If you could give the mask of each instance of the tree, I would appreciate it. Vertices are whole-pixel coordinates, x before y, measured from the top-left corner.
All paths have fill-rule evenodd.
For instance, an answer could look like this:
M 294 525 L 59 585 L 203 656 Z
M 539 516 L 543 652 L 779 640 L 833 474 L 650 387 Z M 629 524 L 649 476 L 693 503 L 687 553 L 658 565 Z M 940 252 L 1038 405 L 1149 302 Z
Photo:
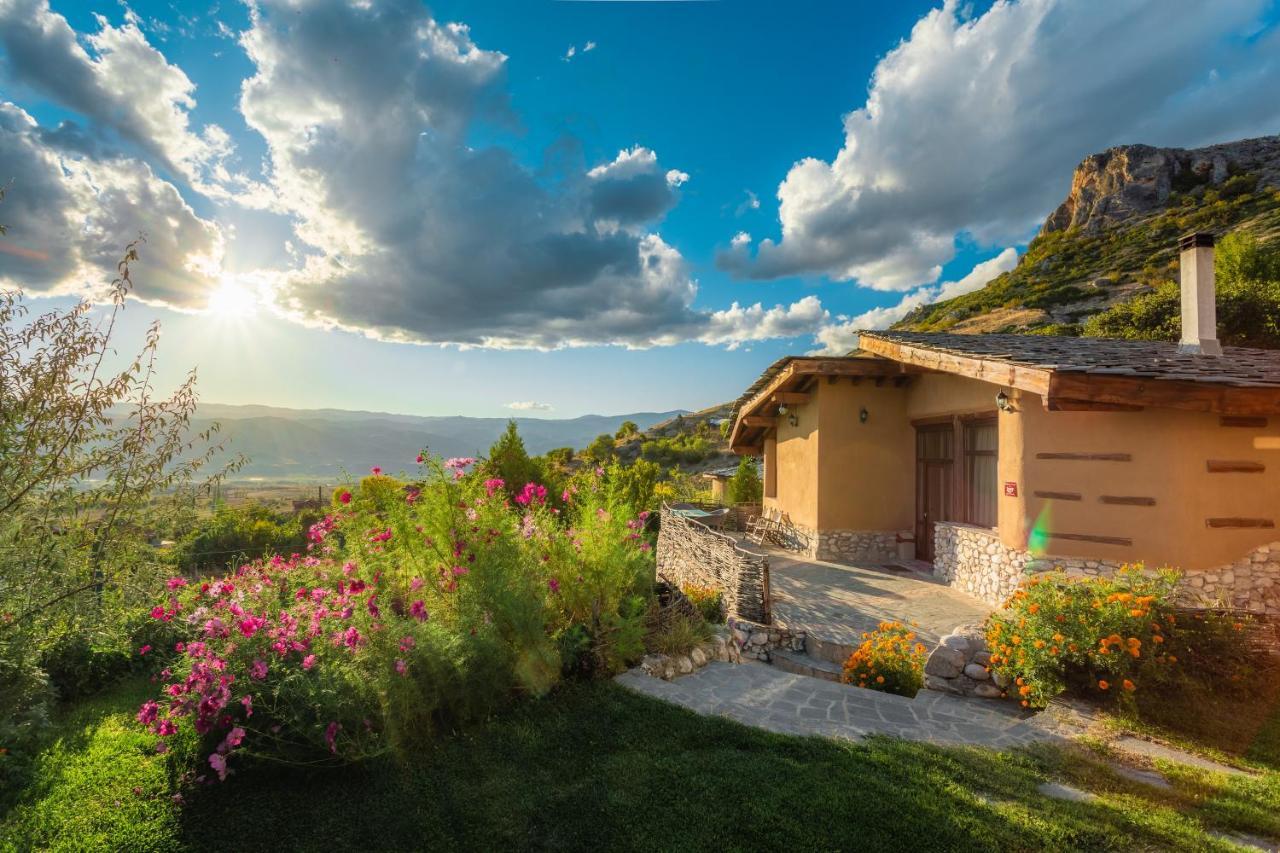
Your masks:
M 730 503 L 759 503 L 762 497 L 762 486 L 758 473 L 755 457 L 743 456 L 734 475 L 729 479 L 726 490 Z
M 558 469 L 567 469 L 574 457 L 574 450 L 568 447 L 550 449 L 545 455 L 547 463 L 552 467 Z
M 608 434 L 601 434 L 595 438 L 587 448 L 583 451 L 582 456 L 598 465 L 604 465 L 613 459 L 615 452 L 615 439 Z
M 484 468 L 487 475 L 503 479 L 508 490 L 514 494 L 520 491 L 528 482 L 540 482 L 543 474 L 537 463 L 529 456 L 514 420 L 509 420 L 504 432 L 491 447 Z
M 637 424 L 633 421 L 627 420 L 621 424 L 615 436 L 616 440 L 625 440 L 639 434 L 639 429 Z
M 625 466 L 615 461 L 607 468 L 607 494 L 609 506 L 615 511 L 621 511 L 633 515 L 645 510 L 653 511 L 655 502 L 654 492 L 662 473 L 661 466 L 644 460 L 637 460 L 629 466 Z

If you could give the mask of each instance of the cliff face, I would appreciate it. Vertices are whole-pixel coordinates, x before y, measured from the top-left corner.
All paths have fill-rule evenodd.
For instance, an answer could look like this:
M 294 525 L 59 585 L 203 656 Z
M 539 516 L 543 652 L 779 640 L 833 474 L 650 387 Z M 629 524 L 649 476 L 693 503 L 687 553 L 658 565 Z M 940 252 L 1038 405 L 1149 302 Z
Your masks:
M 1144 145 L 1119 146 L 1087 158 L 1075 169 L 1068 198 L 1045 220 L 1041 233 L 1080 228 L 1089 233 L 1096 233 L 1121 222 L 1162 209 L 1176 189 L 1186 190 L 1219 185 L 1235 174 L 1252 174 L 1258 178 L 1260 187 L 1280 186 L 1280 136 L 1269 136 L 1194 149 L 1160 148 Z

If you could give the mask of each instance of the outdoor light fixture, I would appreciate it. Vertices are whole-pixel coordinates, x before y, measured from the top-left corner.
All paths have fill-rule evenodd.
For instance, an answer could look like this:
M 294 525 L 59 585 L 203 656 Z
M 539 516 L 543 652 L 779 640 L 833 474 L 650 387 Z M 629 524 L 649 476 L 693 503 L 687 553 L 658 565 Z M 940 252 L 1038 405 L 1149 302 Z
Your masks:
M 798 426 L 798 416 L 793 413 L 788 416 L 788 423 L 793 427 Z
M 997 408 L 1001 411 L 1007 412 L 1012 410 L 1012 407 L 1009 395 L 1005 391 L 1000 391 L 996 396 L 996 402 Z
M 783 415 L 788 414 L 788 408 L 785 404 L 778 406 L 778 414 Z
M 861 407 L 859 414 L 859 421 L 865 424 L 869 417 L 869 413 L 867 407 Z

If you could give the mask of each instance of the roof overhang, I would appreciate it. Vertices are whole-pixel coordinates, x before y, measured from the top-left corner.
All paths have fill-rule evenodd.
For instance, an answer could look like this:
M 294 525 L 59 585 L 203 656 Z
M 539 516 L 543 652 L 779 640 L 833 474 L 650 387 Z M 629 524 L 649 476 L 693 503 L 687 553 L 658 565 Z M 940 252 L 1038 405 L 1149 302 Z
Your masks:
M 1194 381 L 1117 375 L 1026 366 L 995 358 L 965 355 L 917 346 L 864 333 L 859 338 L 861 351 L 922 370 L 949 373 L 1037 394 L 1048 411 L 1137 411 L 1148 407 L 1245 416 L 1280 415 L 1280 388 L 1266 385 L 1253 386 L 1209 381 Z
M 850 377 L 856 381 L 869 377 L 882 385 L 887 379 L 902 385 L 912 375 L 927 371 L 913 365 L 871 355 L 862 355 L 837 357 L 796 357 L 784 360 L 769 370 L 758 384 L 760 389 L 738 405 L 729 441 L 731 452 L 746 455 L 757 455 L 762 451 L 764 439 L 774 432 L 778 406 L 802 404 L 808 399 L 815 384 L 825 379 L 829 382 L 837 381 L 842 377 Z

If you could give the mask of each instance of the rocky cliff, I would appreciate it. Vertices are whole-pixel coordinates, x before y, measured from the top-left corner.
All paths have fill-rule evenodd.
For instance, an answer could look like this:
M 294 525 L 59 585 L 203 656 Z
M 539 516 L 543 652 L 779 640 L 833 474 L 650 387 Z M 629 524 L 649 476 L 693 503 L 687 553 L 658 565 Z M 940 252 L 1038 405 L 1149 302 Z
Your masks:
M 1091 316 L 1114 313 L 1134 300 L 1165 291 L 1177 277 L 1176 238 L 1190 231 L 1252 234 L 1264 245 L 1280 248 L 1280 136 L 1269 136 L 1192 149 L 1160 148 L 1144 145 L 1119 146 L 1086 158 L 1075 170 L 1066 199 L 1051 213 L 1013 271 L 1001 275 L 976 292 L 918 308 L 893 327 L 918 331 L 1081 333 Z
M 1118 146 L 1088 157 L 1075 169 L 1068 198 L 1045 220 L 1041 233 L 1079 228 L 1090 233 L 1096 233 L 1119 223 L 1163 209 L 1175 192 L 1223 185 L 1232 175 L 1255 175 L 1260 187 L 1280 186 L 1280 135 L 1214 145 L 1197 149 L 1160 148 L 1144 145 Z

